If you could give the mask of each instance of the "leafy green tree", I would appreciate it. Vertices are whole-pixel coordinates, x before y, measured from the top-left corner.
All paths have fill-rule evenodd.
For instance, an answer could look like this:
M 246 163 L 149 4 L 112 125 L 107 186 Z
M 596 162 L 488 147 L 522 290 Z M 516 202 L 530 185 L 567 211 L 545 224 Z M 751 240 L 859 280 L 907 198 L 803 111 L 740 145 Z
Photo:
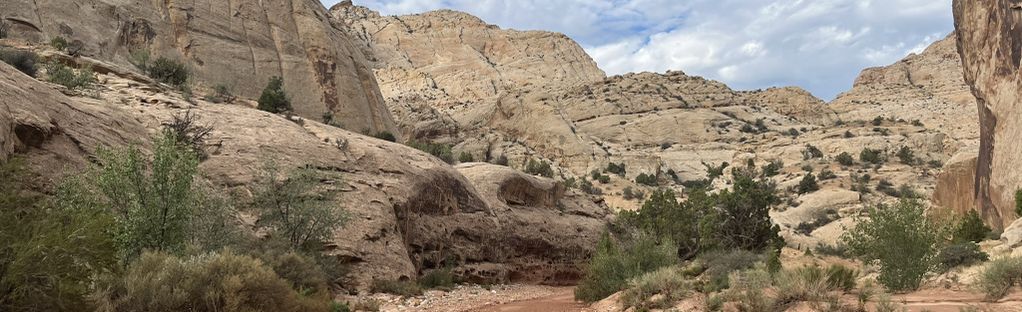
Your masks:
M 910 165 L 916 163 L 916 158 L 914 153 L 910 147 L 906 146 L 902 146 L 896 154 L 896 155 L 902 163 Z
M 923 206 L 920 202 L 912 200 L 903 200 L 894 206 L 878 205 L 868 209 L 868 218 L 860 218 L 856 227 L 846 233 L 842 238 L 851 253 L 868 262 L 877 261 L 880 266 L 879 282 L 894 291 L 912 290 L 917 288 L 933 262 L 938 240 L 937 231 L 926 218 Z
M 710 200 L 704 192 L 693 192 L 688 201 L 684 203 L 679 203 L 674 192 L 667 189 L 660 189 L 651 193 L 649 197 L 638 211 L 632 212 L 625 211 L 620 214 L 621 223 L 630 228 L 638 229 L 655 237 L 669 239 L 677 244 L 677 254 L 682 259 L 688 259 L 693 257 L 700 251 L 700 236 L 699 221 L 701 217 L 705 215 L 706 203 Z
M 286 241 L 293 250 L 306 250 L 318 247 L 313 245 L 329 238 L 336 229 L 343 225 L 347 215 L 335 208 L 332 192 L 318 192 L 319 178 L 312 169 L 303 168 L 292 171 L 285 178 L 274 164 L 269 164 L 264 169 L 264 175 L 260 182 L 254 204 L 260 211 L 261 218 L 259 224 L 271 230 L 271 234 Z
M 761 251 L 784 242 L 779 235 L 779 227 L 772 223 L 769 214 L 770 208 L 780 202 L 775 183 L 761 179 L 755 179 L 756 173 L 751 171 L 739 170 L 734 173 L 734 184 L 731 190 L 724 190 L 715 196 L 716 207 L 708 218 L 704 218 L 702 227 L 705 228 L 703 241 L 704 245 L 714 246 L 726 249 L 739 249 L 755 251 Z
M 155 139 L 152 159 L 148 161 L 138 148 L 130 148 L 119 151 L 100 150 L 99 157 L 103 166 L 96 173 L 95 186 L 117 218 L 118 228 L 118 240 L 123 257 L 130 259 L 136 257 L 146 250 L 172 252 L 183 251 L 188 238 L 188 227 L 197 202 L 193 187 L 194 177 L 197 171 L 198 159 L 190 146 L 184 146 L 178 143 L 175 135 L 170 131 L 165 131 L 163 135 Z
M 982 241 L 987 238 L 992 231 L 980 217 L 976 210 L 970 210 L 956 227 L 955 230 L 953 241 L 957 243 L 968 242 L 972 242 L 977 243 Z
M 292 105 L 284 89 L 284 80 L 280 77 L 275 76 L 270 78 L 268 84 L 263 91 L 258 101 L 258 109 L 272 113 L 282 113 L 292 111 Z

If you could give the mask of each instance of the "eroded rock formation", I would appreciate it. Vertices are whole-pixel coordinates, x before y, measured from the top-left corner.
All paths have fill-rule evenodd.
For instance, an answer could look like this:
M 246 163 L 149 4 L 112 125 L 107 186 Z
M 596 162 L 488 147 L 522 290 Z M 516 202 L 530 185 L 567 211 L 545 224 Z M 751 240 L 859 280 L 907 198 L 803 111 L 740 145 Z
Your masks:
M 225 1 L 213 0 L 185 1 L 178 0 L 154 1 L 75 0 L 13 0 L 0 2 L 0 17 L 12 24 L 12 36 L 42 43 L 59 36 L 82 45 L 82 54 L 126 65 L 133 52 L 150 51 L 153 59 L 162 56 L 184 61 L 194 74 L 195 82 L 208 88 L 222 84 L 244 97 L 257 98 L 271 76 L 283 77 L 297 115 L 319 121 L 326 112 L 332 112 L 336 122 L 353 131 L 397 131 L 378 88 L 376 80 L 366 58 L 348 37 L 342 25 L 331 22 L 322 4 L 315 0 L 258 1 L 252 0 Z
M 1022 127 L 1019 127 L 1019 104 L 1022 91 L 1022 80 L 1019 69 L 1022 53 L 1022 8 L 1016 0 L 955 0 L 954 5 L 955 26 L 958 37 L 958 50 L 961 56 L 964 70 L 964 77 L 978 101 L 980 140 L 978 157 L 976 161 L 974 193 L 977 207 L 988 222 L 1003 228 L 1017 218 L 1014 211 L 1015 192 L 1022 184 L 1022 176 L 1015 174 L 1022 163 L 1022 155 L 1017 147 L 1022 140 Z

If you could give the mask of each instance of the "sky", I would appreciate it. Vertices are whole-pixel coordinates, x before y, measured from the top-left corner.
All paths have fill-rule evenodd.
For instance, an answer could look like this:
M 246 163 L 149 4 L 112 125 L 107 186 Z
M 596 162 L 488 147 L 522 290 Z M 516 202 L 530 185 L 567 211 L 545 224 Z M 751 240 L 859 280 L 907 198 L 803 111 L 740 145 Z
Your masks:
M 611 75 L 645 71 L 660 72 L 675 70 L 721 81 L 738 90 L 752 90 L 778 86 L 799 86 L 828 101 L 849 88 L 862 69 L 894 63 L 911 53 L 921 52 L 931 43 L 943 38 L 953 30 L 951 0 L 354 0 L 355 4 L 369 7 L 386 15 L 412 14 L 443 8 L 468 12 L 500 27 L 522 30 L 546 30 L 564 33 L 579 42 L 605 72 Z M 328 7 L 338 0 L 323 0 Z

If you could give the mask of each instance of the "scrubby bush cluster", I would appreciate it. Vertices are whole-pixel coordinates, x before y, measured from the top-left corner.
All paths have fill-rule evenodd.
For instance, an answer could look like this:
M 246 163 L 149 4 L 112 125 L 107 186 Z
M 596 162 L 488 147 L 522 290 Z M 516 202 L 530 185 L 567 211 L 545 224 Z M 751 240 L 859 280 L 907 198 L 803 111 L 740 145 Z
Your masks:
M 626 168 L 624 163 L 617 164 L 612 162 L 610 163 L 609 163 L 605 171 L 606 172 L 615 174 L 623 177 L 626 173 Z
M 28 51 L 24 51 L 6 48 L 0 48 L 0 60 L 14 67 L 18 70 L 27 75 L 34 77 L 37 73 L 37 68 L 36 64 L 39 57 L 35 53 Z
M 257 108 L 264 111 L 277 114 L 289 112 L 293 110 L 290 100 L 284 88 L 284 82 L 283 78 L 274 76 L 276 77 L 271 77 L 267 85 L 262 92 L 258 100 L 258 104 Z
M 412 141 L 407 143 L 407 145 L 414 148 L 432 155 L 440 159 L 449 164 L 454 162 L 452 146 L 448 144 L 427 142 Z
M 327 311 L 330 306 L 330 288 L 339 284 L 345 272 L 336 259 L 319 256 L 323 240 L 341 225 L 344 215 L 332 200 L 334 194 L 321 188 L 321 178 L 304 168 L 284 178 L 268 168 L 262 188 L 254 190 L 258 232 L 268 235 L 263 239 L 246 235 L 230 199 L 199 178 L 198 159 L 192 141 L 184 140 L 172 125 L 153 141 L 151 154 L 134 147 L 98 151 L 97 165 L 65 179 L 47 198 L 28 191 L 31 179 L 18 159 L 0 163 L 0 311 L 57 311 L 82 310 L 127 311 L 260 311 Z
M 658 186 L 658 179 L 655 174 L 651 174 L 641 173 L 635 178 L 635 182 L 638 184 L 654 187 Z
M 542 177 L 553 178 L 554 174 L 553 170 L 549 162 L 545 161 L 537 161 L 534 159 L 529 159 L 525 166 L 525 172 L 533 175 L 544 176 Z
M 65 87 L 70 90 L 85 89 L 91 88 L 96 81 L 92 69 L 88 67 L 77 69 L 72 68 L 58 61 L 54 61 L 46 64 L 46 73 L 48 77 L 48 81 Z

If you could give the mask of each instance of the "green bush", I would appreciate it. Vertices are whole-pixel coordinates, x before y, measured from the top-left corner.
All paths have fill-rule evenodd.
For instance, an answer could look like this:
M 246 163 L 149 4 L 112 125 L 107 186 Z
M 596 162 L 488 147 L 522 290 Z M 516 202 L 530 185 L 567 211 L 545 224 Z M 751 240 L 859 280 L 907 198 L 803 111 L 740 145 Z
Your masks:
M 760 255 L 750 251 L 734 249 L 736 250 L 716 250 L 707 252 L 700 255 L 698 260 L 706 268 L 701 277 L 704 281 L 703 288 L 703 292 L 707 293 L 719 291 L 731 287 L 729 276 L 733 272 L 749 269 L 755 266 L 756 263 L 762 260 Z
M 596 179 L 602 184 L 608 184 L 610 181 L 610 176 L 605 175 L 601 175 Z
M 280 77 L 275 76 L 270 78 L 259 99 L 257 109 L 276 114 L 288 112 L 293 110 L 290 100 L 284 88 L 284 80 Z
M 602 190 L 596 187 L 588 180 L 583 179 L 579 184 L 579 189 L 586 193 L 586 194 L 597 195 L 602 195 Z
M 620 176 L 625 176 L 626 172 L 626 168 L 624 163 L 618 164 L 612 162 L 610 163 L 609 163 L 607 167 L 606 172 L 608 172 L 616 174 Z
M 426 142 L 421 142 L 413 141 L 406 144 L 409 146 L 415 148 L 419 150 L 430 154 L 442 160 L 448 164 L 453 163 L 454 159 L 451 145 L 447 144 Z
M 871 124 L 874 126 L 880 126 L 882 125 L 884 120 L 882 116 L 878 116 L 872 120 Z
M 738 311 L 773 311 L 776 305 L 774 299 L 766 294 L 765 290 L 771 287 L 771 275 L 762 268 L 757 268 L 748 270 L 732 272 L 728 278 L 730 286 L 723 294 L 728 299 L 735 302 Z
M 471 153 L 466 152 L 462 151 L 459 157 L 459 162 L 462 163 L 469 163 L 474 162 L 474 158 Z
M 860 154 L 860 161 L 871 164 L 882 164 L 886 161 L 882 151 L 872 149 L 868 148 L 864 148 Z
M 663 242 L 659 243 L 654 239 L 646 235 L 638 235 L 616 243 L 609 234 L 604 234 L 597 247 L 594 255 L 585 268 L 583 276 L 575 290 L 575 298 L 583 301 L 590 302 L 601 300 L 612 294 L 622 290 L 627 284 L 628 280 L 658 269 L 676 264 L 678 260 L 674 244 L 670 242 Z
M 837 176 L 834 172 L 829 169 L 824 168 L 826 169 L 822 169 L 818 177 L 820 181 L 827 180 L 835 179 L 838 177 Z
M 382 132 L 377 132 L 374 136 L 375 138 L 391 142 L 396 142 L 397 140 L 396 136 L 392 133 L 388 131 L 380 131 Z M 461 155 L 464 156 L 464 153 Z
M 706 215 L 705 206 L 701 205 L 703 201 L 710 200 L 705 193 L 694 193 L 686 203 L 679 203 L 674 192 L 666 189 L 660 189 L 652 192 L 639 210 L 634 212 L 626 211 L 621 212 L 619 216 L 619 223 L 625 227 L 637 229 L 656 237 L 669 239 L 677 244 L 677 253 L 682 259 L 687 259 L 695 255 L 700 249 L 700 235 L 699 219 Z
M 636 183 L 643 185 L 654 187 L 658 186 L 657 176 L 655 175 L 649 175 L 645 173 L 642 173 L 636 177 L 635 180 Z
M 812 145 L 808 144 L 806 144 L 804 149 L 802 153 L 803 154 L 803 158 L 804 160 L 808 160 L 817 158 L 821 158 L 824 156 L 823 152 L 816 147 Z
M 985 293 L 988 300 L 995 301 L 1005 296 L 1012 287 L 1022 284 L 1022 258 L 1014 257 L 1007 257 L 994 260 L 987 264 L 976 280 L 976 287 Z
M 62 52 L 66 50 L 69 44 L 68 43 L 63 37 L 58 36 L 53 38 L 52 38 L 50 42 L 50 46 L 57 50 Z
M 815 176 L 811 173 L 807 173 L 799 183 L 797 190 L 797 193 L 800 195 L 814 192 L 819 190 L 820 188 L 817 181 Z
M 67 181 L 56 190 L 58 196 L 50 202 L 36 195 L 31 183 L 34 179 L 21 159 L 14 158 L 4 162 L 0 160 L 0 311 L 67 311 L 90 310 L 92 305 L 88 297 L 90 293 L 94 276 L 115 269 L 117 265 L 115 242 L 109 230 L 114 226 L 114 219 L 110 212 L 93 205 L 88 198 L 71 197 L 66 195 Z
M 531 158 L 527 163 L 525 168 L 525 172 L 533 175 L 537 175 L 549 178 L 553 178 L 554 172 L 549 162 L 543 161 L 537 161 Z
M 437 289 L 450 290 L 455 286 L 456 278 L 450 268 L 444 268 L 431 271 L 418 278 L 418 282 L 419 286 L 425 289 Z
M 213 87 L 213 93 L 206 96 L 205 99 L 206 101 L 214 103 L 232 103 L 236 98 L 232 93 L 230 87 L 224 84 L 218 84 Z
M 771 207 L 780 203 L 780 198 L 775 184 L 767 180 L 753 178 L 756 173 L 739 170 L 733 174 L 733 185 L 730 191 L 726 189 L 713 196 L 712 201 L 708 202 L 714 209 L 704 208 L 699 210 L 711 212 L 699 221 L 703 230 L 703 243 L 706 248 L 740 249 L 756 251 L 760 251 L 783 244 L 783 240 L 779 234 L 780 228 L 773 224 L 769 215 Z
M 826 269 L 816 266 L 807 266 L 800 268 L 785 270 L 776 275 L 775 283 L 777 290 L 777 304 L 782 305 L 806 301 L 824 301 L 831 291 L 848 292 L 855 288 L 858 271 L 839 265 L 832 265 Z
M 324 299 L 329 298 L 331 294 L 329 286 L 328 275 L 315 259 L 294 251 L 285 251 L 285 252 L 273 254 L 265 254 L 258 258 L 263 260 L 279 277 L 288 282 L 291 288 L 306 296 L 317 297 Z
M 979 245 L 973 242 L 961 242 L 942 248 L 936 256 L 935 261 L 938 271 L 942 273 L 949 271 L 954 268 L 961 266 L 966 266 L 989 260 L 989 256 L 985 253 L 981 251 Z
M 652 309 L 664 309 L 672 307 L 679 301 L 688 296 L 692 291 L 691 286 L 680 269 L 674 266 L 668 266 L 652 272 L 647 273 L 635 278 L 629 282 L 629 288 L 622 293 L 621 300 L 625 308 L 634 308 L 640 311 Z
M 867 262 L 876 261 L 880 264 L 880 274 L 878 280 L 889 289 L 897 291 L 916 289 L 931 265 L 936 250 L 937 232 L 924 215 L 923 205 L 915 200 L 903 200 L 892 207 L 878 205 L 868 209 L 868 218 L 859 218 L 857 226 L 844 234 L 842 239 L 852 253 Z
M 293 250 L 320 250 L 320 243 L 330 237 L 334 231 L 343 225 L 347 218 L 345 213 L 335 208 L 334 192 L 328 191 L 319 192 L 320 177 L 311 169 L 307 167 L 294 170 L 283 176 L 275 165 L 270 164 L 265 167 L 255 195 L 254 205 L 259 210 L 260 218 L 257 224 L 268 229 L 273 236 L 285 240 Z
M 1022 189 L 1018 190 L 1016 190 L 1015 195 L 1015 208 L 1016 216 L 1022 218 Z
M 763 167 L 762 172 L 763 176 L 768 177 L 772 177 L 778 175 L 783 168 L 784 164 L 781 160 L 773 160 Z
M 915 163 L 916 161 L 915 155 L 911 148 L 907 147 L 908 146 L 904 146 L 895 154 L 903 164 L 911 165 Z
M 953 237 L 953 242 L 973 242 L 977 243 L 987 239 L 993 230 L 985 224 L 976 210 L 970 210 L 966 215 L 959 223 L 956 227 Z
M 373 282 L 371 289 L 372 293 L 384 293 L 396 295 L 404 297 L 411 297 L 421 295 L 423 292 L 422 288 L 416 283 L 412 281 L 396 281 L 378 280 Z
M 147 73 L 150 77 L 160 82 L 179 87 L 184 86 L 189 79 L 190 73 L 183 63 L 164 57 L 159 57 L 149 65 L 148 63 Z
M 47 64 L 46 68 L 49 82 L 64 86 L 70 90 L 83 89 L 91 88 L 96 81 L 91 68 L 87 67 L 76 70 L 69 67 L 62 63 L 54 61 Z
M 843 166 L 850 166 L 854 165 L 854 159 L 851 154 L 847 152 L 843 152 L 836 157 L 836 161 Z
M 257 259 L 228 252 L 208 254 L 182 259 L 160 253 L 146 253 L 130 265 L 122 276 L 106 281 L 97 297 L 100 305 L 111 311 L 327 311 L 330 301 L 320 298 L 312 298 L 300 295 L 270 268 Z
M 34 77 L 37 73 L 37 69 L 36 65 L 38 58 L 35 53 L 28 51 L 23 51 L 11 49 L 0 48 L 0 61 L 7 63 L 14 67 L 18 70 L 27 75 Z

